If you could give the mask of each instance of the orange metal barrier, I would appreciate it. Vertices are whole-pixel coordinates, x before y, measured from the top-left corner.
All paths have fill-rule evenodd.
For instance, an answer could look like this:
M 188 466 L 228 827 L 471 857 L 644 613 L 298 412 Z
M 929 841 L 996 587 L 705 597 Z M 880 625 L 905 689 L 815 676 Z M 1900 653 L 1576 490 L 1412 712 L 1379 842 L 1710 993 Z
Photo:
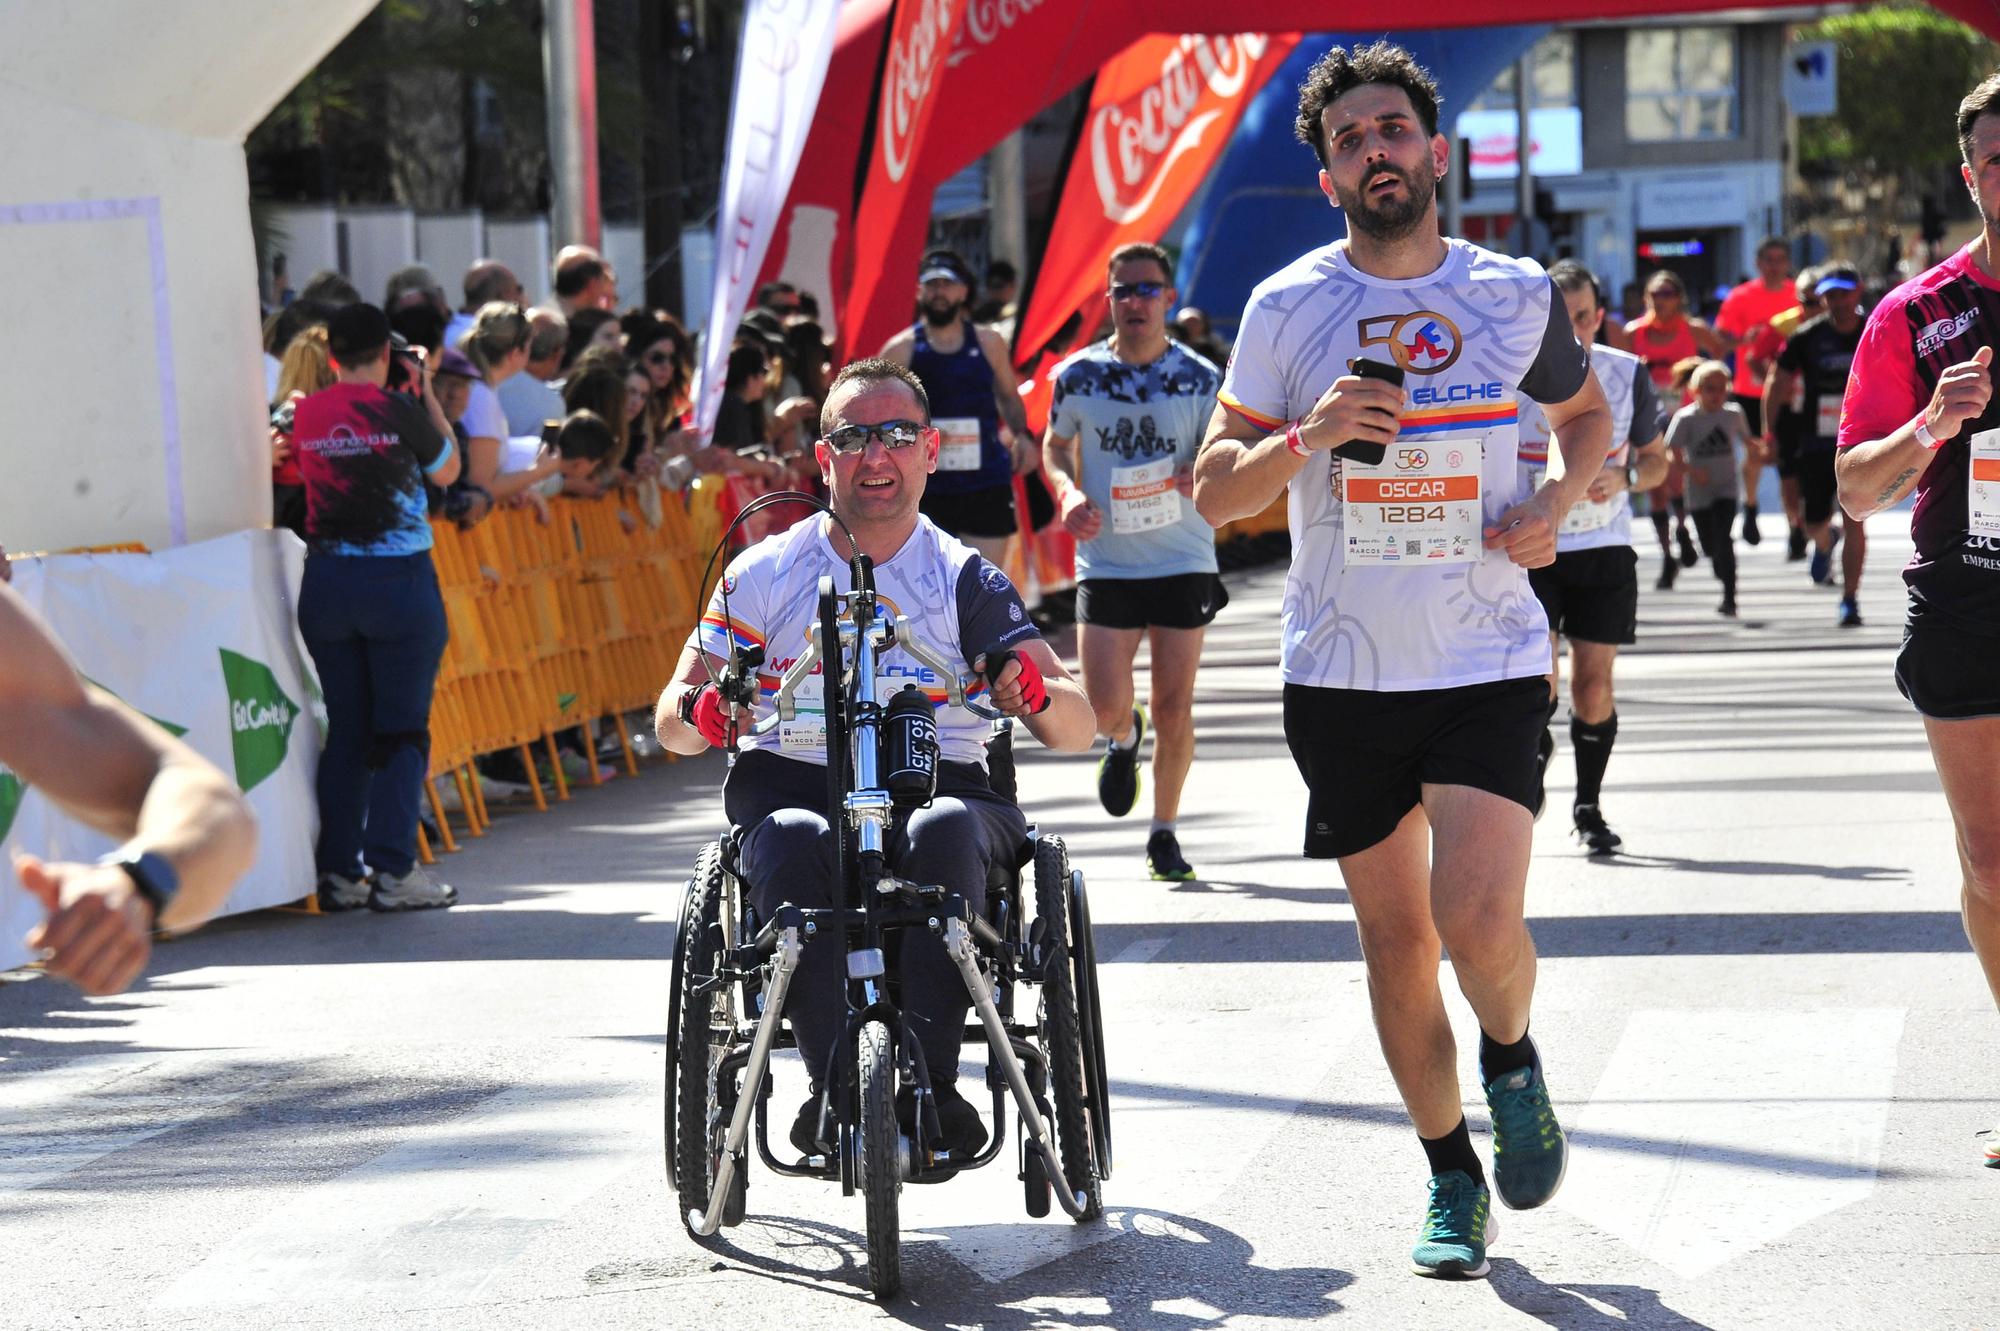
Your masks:
M 707 590 L 698 586 L 706 553 L 721 525 L 715 490 L 698 489 L 690 504 L 662 495 L 655 527 L 634 495 L 554 502 L 546 525 L 529 509 L 502 509 L 466 532 L 449 523 L 433 523 L 433 552 L 450 629 L 432 710 L 429 797 L 446 850 L 456 848 L 434 781 L 444 775 L 455 781 L 469 833 L 482 836 L 488 818 L 472 759 L 510 748 L 521 755 L 538 809 L 549 807 L 534 761 L 536 747 L 546 752 L 559 801 L 570 797 L 553 738 L 561 730 L 580 725 L 591 738 L 591 780 L 598 782 L 595 722 L 607 716 L 652 709 L 698 617 Z M 613 722 L 628 773 L 638 766 L 623 725 Z

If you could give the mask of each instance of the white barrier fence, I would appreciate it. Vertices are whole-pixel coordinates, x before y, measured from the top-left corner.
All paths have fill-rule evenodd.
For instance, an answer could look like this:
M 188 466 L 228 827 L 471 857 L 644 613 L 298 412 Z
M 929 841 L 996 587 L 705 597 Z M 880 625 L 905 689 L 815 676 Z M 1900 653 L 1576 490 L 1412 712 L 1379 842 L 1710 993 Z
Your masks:
M 300 899 L 312 891 L 317 820 L 314 781 L 324 716 L 315 679 L 295 626 L 295 600 L 303 568 L 303 546 L 290 532 L 256 529 L 155 554 L 69 555 L 19 561 L 13 585 L 59 634 L 83 675 L 167 727 L 235 779 L 259 818 L 259 848 L 254 867 L 229 898 L 224 913 L 253 910 Z M 91 861 L 113 848 L 115 841 L 62 815 L 34 789 L 0 766 L 0 852 L 26 851 L 48 859 Z M 0 888 L 0 969 L 28 960 L 22 935 L 42 918 L 39 908 L 8 871 Z M 92 755 L 80 753 L 60 759 L 88 764 Z

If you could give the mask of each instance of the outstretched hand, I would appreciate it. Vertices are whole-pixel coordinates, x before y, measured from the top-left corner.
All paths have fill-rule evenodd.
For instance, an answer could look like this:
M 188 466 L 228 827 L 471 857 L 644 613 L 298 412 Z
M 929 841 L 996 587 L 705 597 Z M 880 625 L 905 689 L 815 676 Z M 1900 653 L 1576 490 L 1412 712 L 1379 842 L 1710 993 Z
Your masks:
M 44 862 L 33 856 L 19 855 L 14 866 L 21 885 L 48 913 L 45 921 L 28 932 L 24 941 L 30 949 L 43 953 L 46 971 L 97 997 L 122 992 L 142 973 L 150 955 L 153 909 L 123 869 L 117 867 Z

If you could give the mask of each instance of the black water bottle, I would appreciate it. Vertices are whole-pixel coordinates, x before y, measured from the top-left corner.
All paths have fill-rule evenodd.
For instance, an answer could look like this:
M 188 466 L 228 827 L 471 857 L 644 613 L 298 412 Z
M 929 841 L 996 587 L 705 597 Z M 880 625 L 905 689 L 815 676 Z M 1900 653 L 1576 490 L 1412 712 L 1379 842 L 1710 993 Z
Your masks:
M 897 807 L 914 808 L 929 806 L 935 794 L 939 750 L 937 724 L 930 696 L 912 684 L 907 684 L 891 700 L 882 714 L 881 763 L 883 784 Z

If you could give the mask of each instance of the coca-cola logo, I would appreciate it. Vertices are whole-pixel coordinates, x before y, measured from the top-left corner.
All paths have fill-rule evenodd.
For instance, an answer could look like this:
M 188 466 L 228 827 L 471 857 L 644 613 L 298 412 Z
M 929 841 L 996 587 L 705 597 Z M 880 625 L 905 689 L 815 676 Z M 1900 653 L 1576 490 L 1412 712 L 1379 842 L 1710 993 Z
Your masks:
M 953 68 L 976 53 L 975 47 L 989 46 L 1012 29 L 1023 19 L 1045 4 L 1048 0 L 969 0 L 964 21 L 947 63 Z
M 915 129 L 920 122 L 920 113 L 937 80 L 947 38 L 952 34 L 958 0 L 913 0 L 917 5 L 915 22 L 905 31 L 904 40 L 891 44 L 885 77 L 885 103 L 881 120 L 881 153 L 887 175 L 892 182 L 901 182 L 909 167 Z
M 1199 147 L 1205 132 L 1223 115 L 1227 104 L 1242 95 L 1269 42 L 1264 34 L 1213 36 L 1191 34 L 1183 36 L 1162 61 L 1158 79 L 1135 96 L 1097 110 L 1088 129 L 1093 177 L 1107 219 L 1122 225 L 1144 218 L 1152 206 L 1176 160 Z

